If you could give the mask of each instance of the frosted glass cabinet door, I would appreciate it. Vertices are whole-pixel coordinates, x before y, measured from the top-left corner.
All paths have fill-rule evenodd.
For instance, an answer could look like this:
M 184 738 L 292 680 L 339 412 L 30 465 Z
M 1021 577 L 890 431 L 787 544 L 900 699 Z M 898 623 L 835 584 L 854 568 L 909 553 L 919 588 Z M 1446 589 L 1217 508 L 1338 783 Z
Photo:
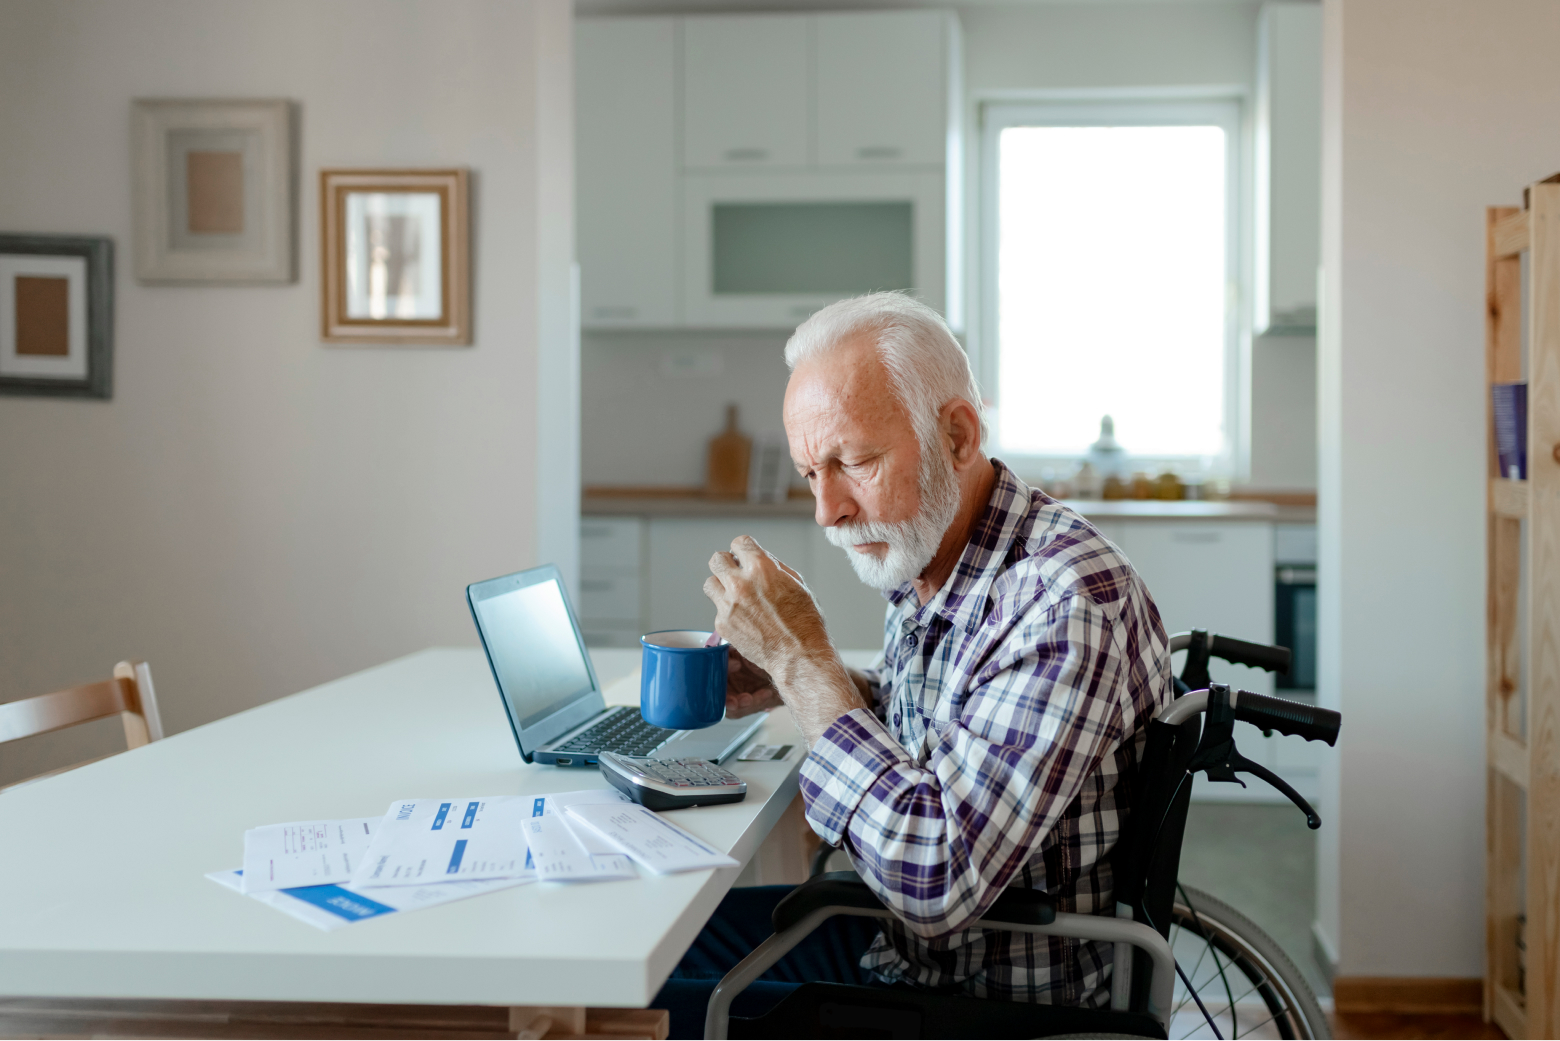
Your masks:
M 581 271 L 581 321 L 586 328 L 665 327 L 677 325 L 678 220 L 678 159 L 676 154 L 675 19 L 616 18 L 576 22 L 576 79 L 577 245 Z
M 944 165 L 947 145 L 947 15 L 938 12 L 909 11 L 827 14 L 815 16 L 817 76 L 817 161 L 820 165 L 865 166 Z
M 684 164 L 688 167 L 737 169 L 805 166 L 809 161 L 809 18 L 802 15 L 754 15 L 690 17 L 682 19 Z

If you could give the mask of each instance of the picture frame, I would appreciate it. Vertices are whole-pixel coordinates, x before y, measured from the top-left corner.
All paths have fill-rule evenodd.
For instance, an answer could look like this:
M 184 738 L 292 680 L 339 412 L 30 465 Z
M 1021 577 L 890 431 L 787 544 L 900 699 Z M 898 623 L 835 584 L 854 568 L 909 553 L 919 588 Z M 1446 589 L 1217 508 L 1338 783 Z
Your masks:
M 320 172 L 321 237 L 321 337 L 329 344 L 421 346 L 462 346 L 471 344 L 470 257 L 468 171 L 463 169 L 325 169 Z
M 113 275 L 113 241 L 108 237 L 28 234 L 0 234 L 0 395 L 47 396 L 110 399 L 112 390 Z
M 285 99 L 227 100 L 183 99 L 137 99 L 132 104 L 132 120 L 135 278 L 145 284 L 247 284 L 290 283 L 296 281 L 296 179 L 293 104 Z

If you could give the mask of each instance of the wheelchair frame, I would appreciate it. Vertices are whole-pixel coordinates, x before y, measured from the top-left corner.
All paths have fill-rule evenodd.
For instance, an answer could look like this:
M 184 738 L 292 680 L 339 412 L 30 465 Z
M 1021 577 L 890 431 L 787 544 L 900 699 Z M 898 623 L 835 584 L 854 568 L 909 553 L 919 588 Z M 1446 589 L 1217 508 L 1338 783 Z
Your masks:
M 1313 830 L 1320 823 L 1313 809 L 1282 779 L 1239 755 L 1231 737 L 1234 720 L 1334 744 L 1341 721 L 1338 713 L 1207 682 L 1209 656 L 1279 672 L 1287 671 L 1289 650 L 1247 643 L 1197 630 L 1171 636 L 1170 651 L 1189 651 L 1182 676 L 1175 681 L 1181 695 L 1158 712 L 1150 725 L 1129 823 L 1112 854 L 1133 868 L 1118 877 L 1116 917 L 1056 911 L 1052 898 L 1040 891 L 1009 887 L 972 927 L 1113 943 L 1110 1009 L 1073 1011 L 1145 1015 L 1157 1021 L 1162 1035 L 1168 1035 L 1177 971 L 1168 935 L 1192 774 L 1206 769 L 1212 779 L 1236 780 L 1235 771 L 1258 774 L 1288 796 L 1304 811 Z M 775 912 L 776 932 L 734 967 L 717 985 L 706 1009 L 705 1038 L 728 1038 L 732 1000 L 820 925 L 835 914 L 893 919 L 894 915 L 853 872 L 818 875 L 789 894 Z M 1198 681 L 1208 689 L 1188 691 L 1185 684 Z M 1157 817 L 1152 834 L 1147 825 Z

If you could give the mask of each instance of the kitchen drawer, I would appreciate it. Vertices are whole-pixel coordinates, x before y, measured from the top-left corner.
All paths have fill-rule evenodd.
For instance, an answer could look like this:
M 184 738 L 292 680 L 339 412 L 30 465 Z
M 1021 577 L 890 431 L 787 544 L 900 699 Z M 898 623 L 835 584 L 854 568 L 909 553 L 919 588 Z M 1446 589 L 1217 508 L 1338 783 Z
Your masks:
M 583 572 L 592 568 L 638 570 L 641 565 L 641 541 L 644 521 L 638 518 L 587 517 L 580 519 L 580 559 Z
M 641 579 L 639 571 L 582 567 L 580 581 L 580 617 L 590 621 L 615 620 L 637 625 L 640 617 L 641 595 Z

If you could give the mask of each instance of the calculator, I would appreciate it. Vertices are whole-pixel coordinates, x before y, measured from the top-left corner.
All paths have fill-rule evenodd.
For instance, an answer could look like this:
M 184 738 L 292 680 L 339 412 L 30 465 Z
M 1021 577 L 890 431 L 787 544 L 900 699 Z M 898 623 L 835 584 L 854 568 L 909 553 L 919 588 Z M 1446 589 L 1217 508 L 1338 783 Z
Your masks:
M 607 781 L 634 801 L 652 810 L 664 810 L 743 801 L 748 786 L 741 778 L 711 761 L 697 758 L 659 759 L 631 756 L 602 751 L 599 756 L 600 771 Z

